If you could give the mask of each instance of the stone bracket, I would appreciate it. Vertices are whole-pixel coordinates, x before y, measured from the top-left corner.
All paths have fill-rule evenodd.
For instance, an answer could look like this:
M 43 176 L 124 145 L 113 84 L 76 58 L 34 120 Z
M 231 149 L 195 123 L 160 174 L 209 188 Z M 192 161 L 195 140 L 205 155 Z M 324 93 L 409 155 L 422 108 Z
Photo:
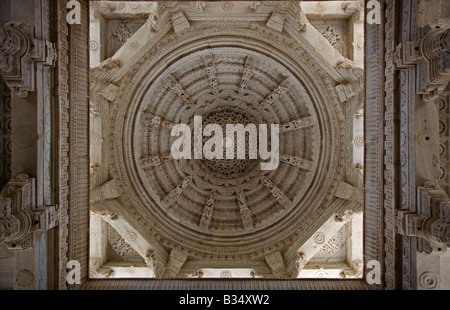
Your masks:
M 57 58 L 56 53 L 55 44 L 45 40 L 41 40 L 34 38 L 34 28 L 23 24 L 18 24 L 11 22 L 5 25 L 0 27 L 0 40 L 2 48 L 0 54 L 0 72 L 5 82 L 11 90 L 21 97 L 26 97 L 28 93 L 35 91 L 36 85 L 36 71 L 35 64 L 38 63 L 49 66 L 54 66 Z
M 438 95 L 447 85 L 450 79 L 450 29 L 444 29 L 439 25 L 433 26 L 426 26 L 423 30 L 425 34 L 423 38 L 419 40 L 407 42 L 403 42 L 397 45 L 395 53 L 395 61 L 397 69 L 405 69 L 411 66 L 415 66 L 416 74 L 416 93 L 421 94 L 424 101 L 433 101 Z
M 342 63 L 335 69 L 345 78 L 346 82 L 336 85 L 335 88 L 339 98 L 339 102 L 344 102 L 354 97 L 363 92 L 364 87 L 363 84 L 363 74 L 361 68 L 355 68 L 347 67 L 346 68 L 347 64 Z
M 287 23 L 294 26 L 294 29 L 301 31 L 305 31 L 306 29 L 307 21 L 306 17 L 301 8 L 299 4 L 294 4 L 294 2 L 284 1 L 277 3 L 278 2 L 273 2 L 264 5 L 270 6 L 274 6 L 272 12 L 269 18 L 266 23 L 266 26 L 280 32 L 282 32 Z
M 108 84 L 99 94 L 109 101 L 112 102 L 114 101 L 118 93 L 119 89 L 119 87 L 113 84 Z
M 417 187 L 417 213 L 401 210 L 397 210 L 396 215 L 396 230 L 400 235 L 418 237 L 418 251 L 428 253 L 436 253 L 440 254 L 445 252 L 446 248 L 450 246 L 450 201 L 444 190 L 430 182 L 426 182 L 424 187 Z
M 32 213 L 32 217 L 34 226 L 34 230 L 39 231 L 46 231 L 58 226 L 59 222 L 59 207 L 56 205 L 46 206 L 46 207 L 35 210 Z
M 357 203 L 360 205 L 364 204 L 363 203 L 364 198 L 364 194 L 363 190 L 357 188 L 345 182 L 341 181 L 338 185 L 335 194 L 336 197 L 346 200 L 349 200 Z
M 276 278 L 288 278 L 288 273 L 287 273 L 285 264 L 282 256 L 280 252 L 275 252 L 265 256 L 265 259 L 268 265 L 271 269 L 273 274 Z
M 170 253 L 169 260 L 163 277 L 166 278 L 175 278 L 178 274 L 182 266 L 183 266 L 187 259 L 187 254 L 184 252 L 179 250 L 173 249 Z
M 105 200 L 114 199 L 119 197 L 120 195 L 119 185 L 118 185 L 116 180 L 112 179 L 99 187 L 92 190 L 91 189 L 90 198 L 90 202 L 93 203 L 99 202 Z
M 175 33 L 178 33 L 185 29 L 189 28 L 190 26 L 190 24 L 186 16 L 181 9 L 179 9 L 177 10 L 171 14 L 171 19 L 172 23 Z
M 9 181 L 7 185 L 3 188 L 0 194 L 0 242 L 4 242 L 9 250 L 20 250 L 33 247 L 33 233 L 37 231 L 46 231 L 53 228 L 59 224 L 59 209 L 57 205 L 48 206 L 40 208 L 36 208 L 35 183 L 35 179 L 25 174 L 20 174 Z

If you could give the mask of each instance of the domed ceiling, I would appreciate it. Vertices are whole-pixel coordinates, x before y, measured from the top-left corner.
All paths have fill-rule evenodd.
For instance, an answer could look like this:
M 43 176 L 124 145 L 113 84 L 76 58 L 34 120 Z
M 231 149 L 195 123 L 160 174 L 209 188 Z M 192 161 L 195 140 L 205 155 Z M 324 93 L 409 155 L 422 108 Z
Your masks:
M 160 4 L 147 23 L 130 38 L 115 56 L 92 70 L 94 83 L 90 89 L 100 96 L 94 109 L 106 111 L 108 116 L 100 119 L 103 144 L 101 149 L 102 169 L 106 163 L 108 170 L 102 177 L 115 182 L 114 196 L 100 190 L 97 202 L 103 198 L 115 200 L 106 209 L 126 220 L 152 247 L 148 256 L 161 256 L 164 263 L 170 265 L 173 259 L 169 254 L 175 250 L 186 254 L 182 260 L 207 262 L 207 267 L 237 266 L 240 260 L 244 266 L 251 266 L 251 261 L 263 262 L 279 251 L 286 262 L 290 260 L 284 253 L 289 249 L 298 248 L 333 214 L 342 210 L 343 201 L 336 192 L 340 181 L 345 181 L 349 134 L 346 124 L 346 111 L 336 85 L 352 83 L 350 61 L 332 56 L 335 67 L 301 36 L 306 20 L 298 4 L 286 2 L 245 9 L 255 14 L 255 20 L 205 19 L 185 17 L 199 8 L 173 3 Z M 194 152 L 202 150 L 210 137 L 194 136 L 195 126 L 194 117 L 201 116 L 201 129 L 216 123 L 225 133 L 227 124 L 279 125 L 279 162 L 274 170 L 263 170 L 261 164 L 266 160 L 248 157 L 248 150 L 253 145 L 259 146 L 262 141 L 242 136 L 243 144 L 223 139 L 224 153 L 231 151 L 241 156 L 236 159 L 194 159 Z M 192 133 L 192 157 L 177 159 L 171 151 L 171 146 L 177 138 L 170 133 L 177 124 L 188 124 Z M 278 27 L 271 24 L 279 21 L 276 14 L 281 14 L 285 29 L 281 34 Z M 266 23 L 257 20 L 268 12 L 273 14 Z M 268 130 L 269 149 L 277 150 Z M 320 35 L 316 46 L 329 43 Z M 91 210 L 106 208 L 97 206 Z

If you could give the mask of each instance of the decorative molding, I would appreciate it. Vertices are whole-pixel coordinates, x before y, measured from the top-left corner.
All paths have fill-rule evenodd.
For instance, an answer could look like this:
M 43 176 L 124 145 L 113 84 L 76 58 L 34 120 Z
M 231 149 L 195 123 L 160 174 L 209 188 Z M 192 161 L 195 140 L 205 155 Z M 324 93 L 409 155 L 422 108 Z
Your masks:
M 0 76 L 0 159 L 0 188 L 3 188 L 6 183 L 10 180 L 12 172 L 12 142 L 11 138 L 12 122 L 11 116 L 12 108 L 11 95 L 11 91 L 3 81 L 3 80 Z
M 384 196 L 385 226 L 384 224 L 385 242 L 384 246 L 385 254 L 385 280 L 387 289 L 395 289 L 397 284 L 396 281 L 395 256 L 396 247 L 395 220 L 396 199 L 395 194 L 396 190 L 395 177 L 395 153 L 394 110 L 395 104 L 394 85 L 395 83 L 394 78 L 395 64 L 394 66 L 395 46 L 394 47 L 395 38 L 396 0 L 386 0 L 385 5 L 385 25 L 384 29 L 385 35 L 385 54 L 384 58 L 385 62 L 385 68 L 384 72 L 385 78 L 384 89 L 385 93 L 384 100 L 385 109 L 384 114 L 384 139 L 384 148 L 385 152 L 384 159 Z
M 396 59 L 397 70 L 399 71 L 398 77 L 399 81 L 400 121 L 400 175 L 399 175 L 401 187 L 399 194 L 400 198 L 400 209 L 413 212 L 416 212 L 416 140 L 410 138 L 416 136 L 416 91 L 415 93 L 416 83 L 415 66 L 411 64 L 402 69 Z M 416 248 L 416 241 L 414 237 L 403 236 L 402 245 L 403 243 L 403 274 L 402 289 L 414 289 L 416 286 L 416 268 L 415 264 Z M 408 42 L 417 39 L 417 0 L 402 1 L 400 14 L 401 26 L 401 42 Z M 395 58 L 399 58 L 399 47 L 402 43 L 397 46 Z
M 56 138 L 59 143 L 55 156 L 58 164 L 57 175 L 58 183 L 56 187 L 58 191 L 56 199 L 60 209 L 60 221 L 57 235 L 58 241 L 57 258 L 58 268 L 55 273 L 57 277 L 56 289 L 79 288 L 77 284 L 69 285 L 66 280 L 67 272 L 67 261 L 76 260 L 80 262 L 82 284 L 88 279 L 88 258 L 86 254 L 89 250 L 89 92 L 89 2 L 80 2 L 80 11 L 81 23 L 77 25 L 67 25 L 67 0 L 58 0 L 55 11 L 57 17 L 56 30 L 58 53 L 57 71 L 58 77 L 56 87 L 58 98 Z
M 33 285 L 35 281 L 34 273 L 29 270 L 21 270 L 16 274 L 15 281 L 16 285 L 23 289 L 30 289 Z

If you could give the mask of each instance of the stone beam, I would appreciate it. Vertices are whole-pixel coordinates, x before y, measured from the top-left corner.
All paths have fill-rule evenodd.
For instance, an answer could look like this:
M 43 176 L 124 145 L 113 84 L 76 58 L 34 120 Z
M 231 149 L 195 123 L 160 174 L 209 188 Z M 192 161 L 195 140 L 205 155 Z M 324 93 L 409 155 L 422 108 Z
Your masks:
M 193 106 L 195 104 L 193 100 L 190 98 L 189 94 L 185 91 L 183 87 L 174 76 L 171 76 L 168 82 L 168 84 L 170 88 L 183 102 L 185 104 L 189 106 Z
M 267 108 L 271 106 L 286 93 L 290 86 L 288 79 L 284 79 L 272 92 L 272 93 L 267 96 L 260 104 L 263 108 Z
M 141 164 L 144 169 L 149 168 L 160 166 L 164 163 L 168 161 L 173 159 L 172 154 L 170 153 L 164 153 L 166 154 L 153 155 L 145 157 L 140 159 Z
M 118 210 L 123 209 L 122 205 L 115 199 L 110 200 L 100 201 L 91 205 L 91 212 L 99 216 L 117 232 L 142 258 L 157 277 L 162 277 L 168 258 L 168 254 L 164 248 L 155 240 L 149 240 L 136 229 L 121 215 L 117 213 Z M 93 261 L 92 265 L 96 267 L 92 270 L 96 270 L 104 266 L 99 262 Z
M 172 122 L 154 114 L 147 110 L 145 110 L 142 115 L 140 120 L 143 126 L 147 129 L 149 128 L 147 127 L 153 126 L 158 128 L 162 128 L 166 129 L 171 130 L 175 123 Z
M 247 57 L 244 66 L 240 83 L 239 87 L 239 91 L 243 96 L 246 92 L 248 85 L 253 74 L 254 66 L 253 60 L 249 57 Z
M 355 187 L 345 182 L 341 181 L 338 185 L 335 194 L 335 196 L 342 199 L 351 201 L 361 205 L 363 204 L 364 194 L 363 190 Z
M 145 264 L 133 262 L 121 262 L 109 261 L 103 265 L 96 273 L 91 275 L 95 278 L 156 278 L 154 271 Z
M 209 83 L 211 88 L 212 94 L 217 94 L 219 91 L 218 87 L 217 74 L 217 69 L 215 65 L 215 61 L 212 55 L 208 55 L 203 58 L 203 60 L 209 80 Z
M 332 237 L 340 230 L 342 226 L 349 222 L 352 218 L 353 212 L 349 210 L 342 213 L 338 213 L 334 214 L 304 243 L 302 245 L 297 251 L 297 258 L 295 262 L 295 266 L 291 263 L 288 270 L 290 276 L 294 278 L 298 277 L 299 273 L 304 267 L 311 258 L 325 246 Z

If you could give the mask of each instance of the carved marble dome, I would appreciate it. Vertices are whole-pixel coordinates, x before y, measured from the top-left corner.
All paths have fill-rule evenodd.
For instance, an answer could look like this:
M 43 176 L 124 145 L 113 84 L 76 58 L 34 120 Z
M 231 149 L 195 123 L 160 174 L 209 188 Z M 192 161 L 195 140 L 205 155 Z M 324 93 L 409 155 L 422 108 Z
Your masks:
M 354 168 L 357 163 L 362 164 L 362 148 L 352 144 L 356 137 L 362 135 L 362 119 L 355 120 L 361 108 L 362 63 L 354 44 L 354 62 L 345 57 L 323 33 L 310 24 L 298 2 L 270 2 L 265 3 L 233 2 L 231 10 L 219 3 L 208 3 L 204 9 L 191 3 L 162 2 L 148 8 L 149 16 L 145 23 L 129 20 L 121 24 L 112 19 L 108 29 L 123 39 L 119 50 L 105 50 L 111 57 L 102 61 L 98 48 L 91 49 L 91 131 L 97 133 L 100 143 L 91 143 L 91 212 L 94 229 L 100 233 L 104 220 L 125 239 L 130 232 L 139 237 L 128 243 L 159 278 L 178 275 L 191 276 L 202 273 L 206 276 L 218 275 L 223 268 L 239 269 L 241 275 L 251 276 L 251 270 L 264 277 L 296 278 L 305 262 L 309 260 L 337 233 L 355 234 L 361 230 L 360 224 L 345 228 L 348 213 L 358 213 L 356 223 L 360 223 L 362 199 L 361 169 Z M 200 141 L 195 135 L 196 119 L 201 116 L 201 131 L 209 124 L 217 124 L 226 136 L 226 124 L 254 125 L 258 132 L 256 142 L 246 133 L 243 138 L 245 150 L 235 141 L 224 140 L 224 154 L 229 149 L 244 156 L 239 159 L 175 158 L 170 146 L 180 137 L 170 134 L 175 125 L 186 124 L 191 130 L 191 154 L 200 153 L 210 137 L 204 135 Z M 271 125 L 279 125 L 279 163 L 273 171 L 260 168 L 268 159 L 249 157 L 249 146 L 260 144 L 260 125 L 267 125 L 268 151 L 278 144 L 271 142 Z M 134 8 L 93 3 L 92 30 L 100 14 L 128 18 Z M 105 259 L 103 253 L 105 237 L 95 238 L 92 245 L 91 269 L 98 271 Z M 349 261 L 360 260 L 360 247 L 344 257 Z M 323 245 L 309 243 L 317 232 L 324 234 Z M 341 11 L 349 19 L 359 9 L 355 6 L 352 11 Z M 286 265 L 280 273 L 276 266 L 284 261 Z M 321 230 L 330 219 L 332 226 Z M 91 40 L 102 33 L 92 32 Z M 360 238 L 353 243 L 361 246 Z
M 188 31 L 172 35 L 158 43 L 156 57 L 149 50 L 129 71 L 122 96 L 123 100 L 112 108 L 110 128 L 112 149 L 111 170 L 125 194 L 119 198 L 125 208 L 168 246 L 188 249 L 193 255 L 217 257 L 247 255 L 260 255 L 264 252 L 288 246 L 294 235 L 304 233 L 321 211 L 329 206 L 337 182 L 342 172 L 342 153 L 343 115 L 330 76 L 304 48 L 269 29 L 263 29 L 249 22 L 217 22 L 194 25 Z M 193 128 L 193 116 L 202 116 L 204 125 L 209 123 L 280 124 L 280 163 L 277 169 L 270 171 L 260 170 L 259 160 L 239 160 L 173 159 L 169 151 L 174 138 L 170 134 L 173 124 L 188 124 Z

